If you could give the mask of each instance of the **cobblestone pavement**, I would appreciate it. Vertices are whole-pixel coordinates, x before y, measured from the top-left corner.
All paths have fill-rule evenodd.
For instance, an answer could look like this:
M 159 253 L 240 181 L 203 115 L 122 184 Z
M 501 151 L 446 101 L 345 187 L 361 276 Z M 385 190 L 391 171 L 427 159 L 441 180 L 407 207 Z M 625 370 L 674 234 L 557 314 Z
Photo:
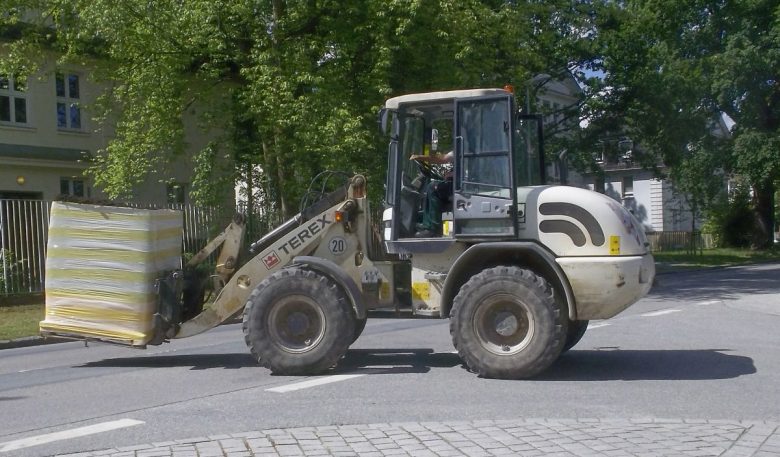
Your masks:
M 594 419 L 521 419 L 459 422 L 422 422 L 276 429 L 188 439 L 67 455 L 71 457 L 159 457 L 352 456 L 370 457 L 399 456 L 429 457 L 473 456 L 667 456 L 780 457 L 780 423 L 763 422 L 651 419 L 612 420 Z

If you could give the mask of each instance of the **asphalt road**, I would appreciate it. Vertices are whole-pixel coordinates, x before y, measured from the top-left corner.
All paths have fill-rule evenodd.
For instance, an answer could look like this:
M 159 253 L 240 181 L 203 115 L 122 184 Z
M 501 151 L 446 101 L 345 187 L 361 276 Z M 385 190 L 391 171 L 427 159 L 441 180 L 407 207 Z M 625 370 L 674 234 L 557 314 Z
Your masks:
M 464 369 L 453 350 L 446 320 L 370 319 L 365 331 L 331 377 L 274 377 L 253 362 L 243 342 L 240 325 L 226 325 L 198 336 L 142 351 L 98 344 L 68 343 L 0 351 L 0 456 L 45 456 L 196 437 L 291 427 L 400 422 L 590 418 L 612 419 L 649 418 L 780 422 L 780 263 L 662 275 L 650 295 L 612 320 L 593 322 L 582 341 L 539 378 L 529 381 L 484 380 Z M 1 452 L 6 443 L 27 443 L 11 451 Z M 45 436 L 52 442 L 34 444 Z

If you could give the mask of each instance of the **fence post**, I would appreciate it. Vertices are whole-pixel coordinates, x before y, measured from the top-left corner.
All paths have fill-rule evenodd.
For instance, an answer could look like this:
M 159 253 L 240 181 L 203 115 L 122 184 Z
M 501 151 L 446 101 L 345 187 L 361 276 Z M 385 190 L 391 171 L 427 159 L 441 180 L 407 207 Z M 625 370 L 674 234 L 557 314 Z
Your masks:
M 6 240 L 7 232 L 5 220 L 5 212 L 6 200 L 0 200 L 0 273 L 2 274 L 0 284 L 2 285 L 2 289 L 0 292 L 4 294 L 8 293 L 8 287 L 7 285 L 9 276 L 6 265 L 7 264 L 6 253 Z

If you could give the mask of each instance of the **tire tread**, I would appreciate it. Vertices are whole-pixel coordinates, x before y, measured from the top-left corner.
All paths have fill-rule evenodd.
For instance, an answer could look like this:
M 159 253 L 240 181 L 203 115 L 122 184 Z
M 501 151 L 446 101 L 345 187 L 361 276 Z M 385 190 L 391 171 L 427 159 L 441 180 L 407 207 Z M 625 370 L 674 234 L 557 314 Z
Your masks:
M 529 270 L 515 266 L 502 265 L 486 269 L 471 278 L 463 285 L 453 301 L 453 306 L 450 318 L 450 333 L 456 350 L 469 369 L 484 377 L 517 379 L 522 378 L 529 378 L 537 375 L 549 367 L 558 357 L 565 341 L 566 331 L 562 317 L 562 309 L 556 303 L 551 286 L 545 279 Z M 541 355 L 525 366 L 517 367 L 497 366 L 491 366 L 477 354 L 472 353 L 463 343 L 464 335 L 459 335 L 462 324 L 460 316 L 461 311 L 466 305 L 465 300 L 473 295 L 480 288 L 497 278 L 506 279 L 512 278 L 518 282 L 536 290 L 541 298 L 551 310 L 554 324 L 551 330 L 551 340 Z

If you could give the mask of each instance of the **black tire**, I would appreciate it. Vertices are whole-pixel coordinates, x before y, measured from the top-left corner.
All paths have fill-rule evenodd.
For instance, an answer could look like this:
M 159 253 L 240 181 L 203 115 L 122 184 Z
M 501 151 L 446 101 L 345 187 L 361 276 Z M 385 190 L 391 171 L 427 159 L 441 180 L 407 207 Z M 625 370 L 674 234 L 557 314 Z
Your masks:
M 287 375 L 317 374 L 332 368 L 345 353 L 355 333 L 355 320 L 353 311 L 343 291 L 333 280 L 315 271 L 297 268 L 286 268 L 275 273 L 260 283 L 250 296 L 244 310 L 243 319 L 243 329 L 247 346 L 260 365 L 270 369 L 273 373 Z
M 360 319 L 356 319 L 355 322 L 355 328 L 354 335 L 352 339 L 351 343 L 354 343 L 360 336 L 365 328 L 367 321 L 367 316 L 366 318 Z
M 531 378 L 550 366 L 560 354 L 566 337 L 566 321 L 560 305 L 554 299 L 550 285 L 541 277 L 528 270 L 512 266 L 500 266 L 484 270 L 464 284 L 454 300 L 451 314 L 450 331 L 455 347 L 469 369 L 484 377 L 510 379 Z
M 581 340 L 585 333 L 587 329 L 589 321 L 587 320 L 581 320 L 573 321 L 569 320 L 568 325 L 566 341 L 563 348 L 562 352 L 566 352 L 572 348 Z

